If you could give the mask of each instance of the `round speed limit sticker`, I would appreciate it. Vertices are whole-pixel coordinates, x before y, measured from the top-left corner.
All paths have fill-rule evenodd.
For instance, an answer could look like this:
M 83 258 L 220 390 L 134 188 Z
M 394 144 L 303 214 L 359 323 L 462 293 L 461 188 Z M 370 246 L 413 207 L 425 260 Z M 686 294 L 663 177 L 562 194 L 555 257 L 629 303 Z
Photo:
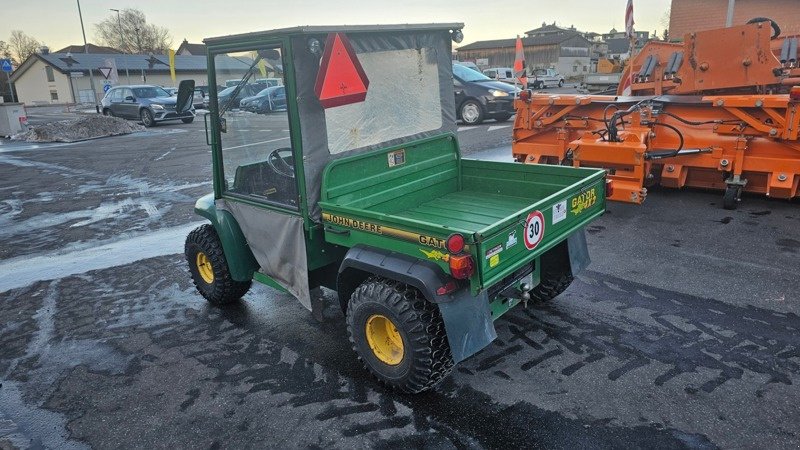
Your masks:
M 525 222 L 524 242 L 527 249 L 532 250 L 541 242 L 544 235 L 545 225 L 544 215 L 539 211 L 534 211 L 529 214 Z

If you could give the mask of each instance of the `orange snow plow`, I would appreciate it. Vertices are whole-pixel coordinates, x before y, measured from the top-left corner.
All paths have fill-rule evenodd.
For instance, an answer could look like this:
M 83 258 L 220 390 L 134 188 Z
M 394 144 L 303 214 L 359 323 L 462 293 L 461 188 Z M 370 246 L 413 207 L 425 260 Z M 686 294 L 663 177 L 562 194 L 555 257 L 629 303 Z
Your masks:
M 626 83 L 621 83 L 617 96 L 589 95 L 546 95 L 523 92 L 515 103 L 517 113 L 514 126 L 512 150 L 517 162 L 606 168 L 613 186 L 608 199 L 639 204 L 645 200 L 648 186 L 655 184 L 673 188 L 692 187 L 724 190 L 723 207 L 734 210 L 743 191 L 763 194 L 775 198 L 790 199 L 800 196 L 800 68 L 798 64 L 798 36 L 779 38 L 780 28 L 770 19 L 757 19 L 745 25 L 688 34 L 682 43 L 649 42 L 633 60 L 622 79 L 629 80 L 630 95 L 621 96 Z

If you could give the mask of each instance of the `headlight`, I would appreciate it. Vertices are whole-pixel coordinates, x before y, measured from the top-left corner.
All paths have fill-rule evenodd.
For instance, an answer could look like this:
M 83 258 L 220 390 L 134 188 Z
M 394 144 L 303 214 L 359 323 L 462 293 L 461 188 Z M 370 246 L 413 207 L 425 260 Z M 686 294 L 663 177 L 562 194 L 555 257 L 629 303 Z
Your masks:
M 495 89 L 489 89 L 489 93 L 495 97 L 506 97 L 510 95 L 507 92 Z
M 151 107 L 155 110 L 163 110 L 164 108 L 164 106 L 160 104 L 151 104 Z

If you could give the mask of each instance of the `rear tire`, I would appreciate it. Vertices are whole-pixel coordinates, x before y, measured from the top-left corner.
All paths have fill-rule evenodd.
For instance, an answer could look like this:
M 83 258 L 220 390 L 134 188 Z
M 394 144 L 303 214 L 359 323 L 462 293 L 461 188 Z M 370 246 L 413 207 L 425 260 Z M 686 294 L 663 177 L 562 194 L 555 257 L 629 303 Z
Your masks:
M 494 117 L 495 121 L 498 122 L 503 122 L 507 121 L 511 118 L 511 114 L 499 114 L 495 116 Z
M 426 300 L 418 289 L 399 282 L 372 276 L 361 284 L 354 292 L 349 301 L 346 314 L 348 334 L 352 347 L 366 368 L 382 382 L 392 388 L 408 393 L 416 393 L 432 388 L 450 373 L 454 365 L 442 317 L 437 306 Z
M 182 118 L 181 121 L 185 124 L 189 124 L 193 122 L 194 118 L 195 117 L 192 117 L 188 118 Z
M 574 279 L 571 269 L 569 258 L 568 245 L 566 241 L 543 254 L 540 260 L 540 284 L 535 287 L 530 291 L 531 299 L 540 302 L 547 302 L 553 299 L 562 293 L 570 286 Z
M 558 85 L 558 87 L 563 87 L 564 83 L 564 80 L 559 80 Z
M 234 302 L 244 296 L 251 286 L 251 281 L 242 282 L 234 280 L 231 276 L 227 261 L 218 234 L 212 225 L 206 224 L 191 231 L 187 237 L 185 244 L 185 254 L 189 267 L 190 274 L 199 293 L 211 303 L 215 305 L 222 305 Z

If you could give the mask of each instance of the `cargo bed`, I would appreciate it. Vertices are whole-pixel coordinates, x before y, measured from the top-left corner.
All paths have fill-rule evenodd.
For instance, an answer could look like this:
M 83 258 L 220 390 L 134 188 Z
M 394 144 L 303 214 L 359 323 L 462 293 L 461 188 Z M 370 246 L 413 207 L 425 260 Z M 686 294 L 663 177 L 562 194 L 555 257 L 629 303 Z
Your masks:
M 442 249 L 443 240 L 455 232 L 464 234 L 478 265 L 481 285 L 488 286 L 501 279 L 555 245 L 602 213 L 605 209 L 604 172 L 599 170 L 545 165 L 534 165 L 459 159 L 452 140 L 439 139 L 376 154 L 361 155 L 336 161 L 325 171 L 321 204 L 326 225 L 326 240 L 348 246 L 352 234 L 361 232 L 417 240 L 407 253 L 418 256 L 431 254 L 420 245 Z M 541 213 L 541 234 L 532 247 L 524 242 L 526 219 L 535 212 Z M 403 165 L 390 167 L 386 164 L 400 149 L 403 153 Z

